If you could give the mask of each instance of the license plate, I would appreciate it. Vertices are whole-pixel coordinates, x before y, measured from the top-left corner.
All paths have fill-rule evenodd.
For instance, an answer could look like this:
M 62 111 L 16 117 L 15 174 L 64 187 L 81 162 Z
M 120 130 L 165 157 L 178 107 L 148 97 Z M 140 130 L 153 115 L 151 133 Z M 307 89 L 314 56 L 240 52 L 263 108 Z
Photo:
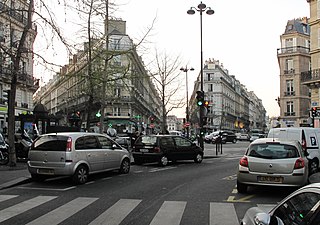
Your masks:
M 145 152 L 143 153 L 148 152 L 150 151 L 147 149 L 140 149 L 140 152 Z
M 260 176 L 259 178 L 258 176 L 258 181 L 261 182 L 267 182 L 278 183 L 282 183 L 283 181 L 283 177 L 278 177 L 264 176 Z
M 38 171 L 38 174 L 44 174 L 53 175 L 54 174 L 54 170 L 50 169 L 38 169 L 37 173 Z

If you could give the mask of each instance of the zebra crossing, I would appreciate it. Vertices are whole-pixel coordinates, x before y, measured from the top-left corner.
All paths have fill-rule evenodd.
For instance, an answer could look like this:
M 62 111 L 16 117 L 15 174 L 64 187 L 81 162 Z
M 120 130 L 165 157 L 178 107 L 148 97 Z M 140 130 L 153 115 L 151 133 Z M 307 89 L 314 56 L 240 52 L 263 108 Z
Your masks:
M 20 224 L 35 225 L 49 224 L 52 225 L 59 224 L 78 213 L 85 214 L 85 210 L 100 198 L 88 197 L 77 197 L 69 201 L 46 213 L 31 221 L 25 221 Z M 6 208 L 0 209 L 0 224 L 11 219 L 21 214 L 32 210 L 36 210 L 37 207 L 59 198 L 59 196 L 45 196 L 43 195 L 31 197 L 30 199 L 24 199 L 20 201 L 14 201 L 14 203 L 10 204 L 11 200 L 19 198 L 19 195 L 0 195 L 0 203 L 6 202 L 9 206 Z M 94 218 L 88 225 L 96 225 L 100 224 L 111 225 L 118 225 L 135 209 L 144 201 L 140 199 L 119 199 L 118 201 Z M 164 201 L 155 214 L 149 225 L 179 225 L 184 215 L 188 202 L 184 201 Z M 209 202 L 209 225 L 232 225 L 239 224 L 239 219 L 236 212 L 234 203 L 222 202 Z M 265 206 L 269 208 L 273 206 L 267 205 Z M 263 205 L 259 205 L 259 207 L 263 207 Z

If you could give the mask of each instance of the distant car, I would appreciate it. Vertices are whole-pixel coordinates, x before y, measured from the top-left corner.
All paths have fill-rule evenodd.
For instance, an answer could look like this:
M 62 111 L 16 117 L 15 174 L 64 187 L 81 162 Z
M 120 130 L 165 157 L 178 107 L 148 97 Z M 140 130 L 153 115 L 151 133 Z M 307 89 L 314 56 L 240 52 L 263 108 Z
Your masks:
M 212 143 L 216 143 L 219 137 L 219 135 L 221 135 L 222 141 L 222 143 L 233 142 L 231 143 L 236 143 L 237 141 L 237 137 L 235 133 L 231 131 L 221 131 L 217 136 L 213 136 Z
M 216 132 L 213 132 L 209 134 L 205 135 L 204 140 L 204 142 L 208 143 L 212 143 L 214 137 L 217 137 L 219 135 L 219 131 L 214 131 Z
M 74 182 L 81 184 L 86 183 L 88 179 L 88 175 L 99 172 L 118 169 L 120 173 L 129 173 L 130 167 L 130 155 L 128 151 L 122 147 L 116 142 L 106 135 L 97 133 L 79 132 L 64 132 L 60 133 L 53 133 L 41 135 L 34 140 L 29 151 L 28 169 L 33 180 L 43 180 L 50 177 L 57 176 L 71 176 Z
M 170 136 L 171 135 L 174 135 L 183 136 L 183 133 L 180 131 L 169 131 Z
M 162 166 L 166 166 L 169 161 L 186 160 L 193 160 L 197 163 L 201 163 L 203 159 L 203 149 L 188 139 L 180 136 L 174 135 L 145 135 L 139 137 L 133 146 L 132 155 L 136 164 L 140 164 L 148 162 L 158 162 Z
M 243 193 L 247 192 L 247 187 L 252 185 L 275 186 L 285 186 L 300 187 L 308 183 L 308 161 L 299 141 L 285 141 L 269 138 L 261 138 L 251 142 L 244 155 L 240 160 L 237 175 L 237 189 L 239 193 Z
M 237 136 L 237 140 L 242 141 L 250 141 L 250 135 L 246 133 L 238 133 Z
M 303 187 L 297 190 L 285 198 L 272 209 L 268 212 L 264 211 L 258 207 L 253 207 L 248 209 L 245 214 L 243 219 L 241 221 L 241 225 L 255 225 L 259 224 L 268 225 L 266 224 L 273 225 L 320 225 L 320 183 L 314 183 Z
M 254 133 L 252 135 L 251 133 L 250 140 L 249 138 L 250 142 L 252 142 L 257 139 L 261 138 L 265 138 L 265 135 L 264 134 Z

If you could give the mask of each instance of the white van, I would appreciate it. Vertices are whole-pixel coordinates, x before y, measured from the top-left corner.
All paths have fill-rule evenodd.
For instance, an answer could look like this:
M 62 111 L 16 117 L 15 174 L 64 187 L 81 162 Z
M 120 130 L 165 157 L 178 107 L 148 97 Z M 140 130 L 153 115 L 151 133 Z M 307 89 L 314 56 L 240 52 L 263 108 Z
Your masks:
M 309 174 L 313 174 L 319 170 L 320 163 L 319 165 L 320 157 L 320 148 L 319 144 L 320 138 L 320 128 L 302 127 L 289 127 L 285 128 L 271 128 L 268 134 L 268 138 L 277 138 L 281 140 L 296 140 L 300 141 L 301 145 L 302 145 L 303 149 L 307 150 L 308 154 L 310 154 L 306 157 L 309 159 Z

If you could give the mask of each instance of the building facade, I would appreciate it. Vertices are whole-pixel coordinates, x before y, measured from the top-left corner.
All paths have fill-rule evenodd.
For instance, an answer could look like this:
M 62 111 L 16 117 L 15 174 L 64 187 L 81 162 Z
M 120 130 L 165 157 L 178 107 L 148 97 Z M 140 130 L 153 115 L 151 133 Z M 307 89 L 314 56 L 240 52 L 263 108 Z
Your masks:
M 204 126 L 208 131 L 213 130 L 230 130 L 238 132 L 241 131 L 249 131 L 252 129 L 259 129 L 262 131 L 266 128 L 265 121 L 266 112 L 262 104 L 262 101 L 252 92 L 248 92 L 245 86 L 239 82 L 234 75 L 230 75 L 228 71 L 219 60 L 210 59 L 205 62 L 203 73 L 203 79 L 205 98 L 209 103 L 209 104 L 205 111 L 206 123 Z M 200 73 L 194 85 L 194 90 L 190 99 L 191 117 L 191 121 L 196 128 L 198 126 L 199 116 L 199 107 L 196 103 L 196 92 L 200 90 Z
M 308 22 L 310 29 L 310 52 L 311 62 L 309 66 L 306 70 L 301 72 L 301 82 L 310 88 L 311 95 L 311 107 L 308 109 L 315 108 L 318 112 L 320 109 L 320 99 L 319 95 L 320 81 L 320 75 L 319 77 L 320 71 L 320 0 L 306 0 L 309 4 L 310 10 L 310 18 Z M 319 119 L 319 112 L 315 117 L 312 122 L 314 127 L 320 127 Z
M 279 98 L 276 99 L 280 107 L 280 111 L 279 122 L 281 127 L 292 127 L 309 126 L 310 122 L 309 118 L 310 106 L 310 90 L 308 86 L 302 84 L 306 83 L 301 81 L 301 73 L 309 70 L 310 66 L 310 29 L 308 24 L 308 20 L 305 16 L 304 18 L 294 19 L 288 21 L 284 33 L 280 36 L 281 44 L 281 48 L 277 50 L 277 54 L 280 74 L 280 93 Z
M 7 101 L 5 95 L 5 90 L 10 90 L 10 86 L 12 77 L 12 64 L 10 55 L 5 52 L 16 52 L 23 30 L 27 24 L 29 1 L 25 0 L 7 0 L 5 1 L 0 1 L 0 75 L 0 130 L 3 131 L 3 128 L 7 127 Z M 20 63 L 20 70 L 17 77 L 17 86 L 15 104 L 15 115 L 31 113 L 33 110 L 33 95 L 39 86 L 39 80 L 34 78 L 33 73 L 33 46 L 37 33 L 36 25 L 34 23 L 28 35 L 25 44 L 25 51 L 22 55 Z M 17 129 L 20 125 L 16 125 Z
M 97 77 L 92 80 L 93 84 L 92 89 L 85 85 L 90 81 L 85 77 L 88 73 L 87 48 L 87 44 L 84 45 L 84 50 L 74 55 L 69 64 L 62 68 L 60 72 L 45 86 L 40 89 L 35 96 L 35 102 L 41 102 L 48 109 L 50 114 L 57 115 L 61 115 L 63 125 L 70 125 L 70 117 L 78 113 L 80 120 L 78 125 L 84 128 L 88 117 L 88 112 L 91 121 L 90 128 L 99 128 L 101 121 L 99 117 L 103 114 L 104 119 L 103 124 L 103 131 L 111 126 L 117 129 L 118 133 L 132 133 L 137 129 L 142 132 L 156 132 L 161 122 L 161 101 L 154 85 L 146 70 L 142 60 L 135 50 L 133 42 L 126 33 L 126 25 L 125 21 L 119 20 L 109 20 L 108 35 L 108 39 L 107 44 L 105 39 L 97 40 L 94 44 L 95 56 L 92 62 L 92 75 Z M 103 58 L 98 58 L 102 55 L 101 48 L 108 54 L 112 54 L 111 60 L 108 60 L 107 67 Z M 92 96 L 91 113 L 88 111 L 90 96 Z

